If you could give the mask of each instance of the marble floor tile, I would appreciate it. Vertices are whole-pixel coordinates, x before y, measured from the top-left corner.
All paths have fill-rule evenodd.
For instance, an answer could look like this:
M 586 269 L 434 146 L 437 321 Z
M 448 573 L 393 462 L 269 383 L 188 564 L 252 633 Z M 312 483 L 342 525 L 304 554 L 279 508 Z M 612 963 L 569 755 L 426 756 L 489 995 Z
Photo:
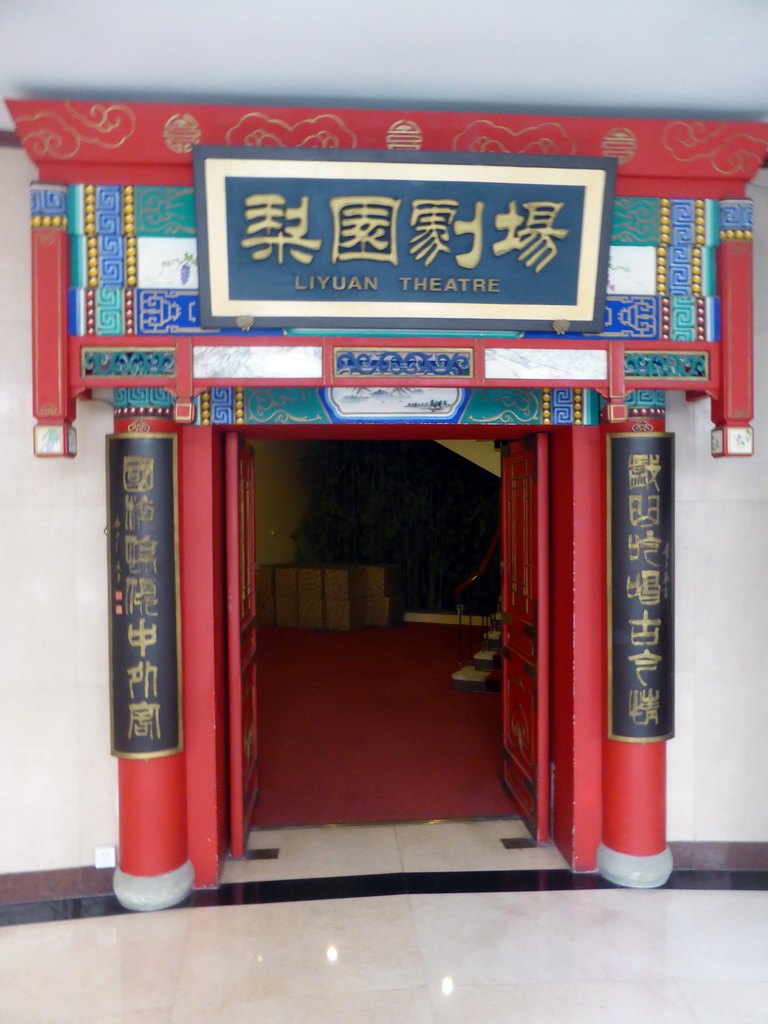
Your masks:
M 768 893 L 740 892 L 721 893 L 665 890 L 607 890 L 593 891 L 478 894 L 457 894 L 440 897 L 419 895 L 410 897 L 431 986 L 448 974 L 456 985 L 606 981 L 647 981 L 667 978 L 768 980 Z
M 566 862 L 555 848 L 550 846 L 506 850 L 501 839 L 530 839 L 530 834 L 519 819 L 494 819 L 489 821 L 424 823 L 396 826 L 396 833 L 405 872 L 437 871 L 546 869 L 567 867 Z
M 229 860 L 225 866 L 222 877 L 223 883 L 365 874 L 414 872 L 516 870 L 567 868 L 566 862 L 553 846 L 505 849 L 501 839 L 531 839 L 528 831 L 519 819 L 492 819 L 494 820 L 431 822 L 397 825 L 267 829 L 253 830 L 248 845 L 249 850 L 280 850 L 277 859 Z
M 172 1007 L 177 990 L 185 937 L 190 911 L 181 910 L 173 913 L 136 915 L 17 926 L 0 929 L 0 1024 L 46 1024 L 79 1018 L 86 1020 L 102 1017 L 120 1019 L 120 1014 L 148 1015 Z
M 172 1007 L 164 1009 L 149 1011 L 119 1013 L 111 1013 L 106 1015 L 88 1016 L 77 1016 L 73 1018 L 66 1018 L 66 1024 L 174 1024 Z
M 0 1024 L 516 1024 L 763 1024 L 768 1018 L 768 891 L 677 888 L 646 891 L 606 888 L 382 896 L 181 908 L 159 913 L 73 919 L 0 928 Z M 455 822 L 439 833 L 440 826 L 395 826 L 380 830 L 369 857 L 417 858 L 432 849 L 431 870 L 450 870 L 451 859 L 436 862 L 435 840 L 482 858 L 482 843 L 500 844 L 501 823 L 486 823 L 468 833 Z M 351 865 L 375 830 L 346 829 L 335 837 L 337 859 Z M 354 856 L 345 862 L 343 849 L 348 842 Z
M 280 998 L 261 998 L 254 1001 L 225 1003 L 219 1006 L 187 1007 L 178 1008 L 170 1024 L 434 1024 L 435 1018 L 428 994 L 423 986 L 404 990 L 381 989 L 358 992 L 317 993 L 310 990 Z
M 278 859 L 227 861 L 222 877 L 223 883 L 280 879 L 290 879 L 401 872 L 403 868 L 394 826 L 381 826 L 368 827 L 340 827 L 264 829 L 252 831 L 247 849 L 279 849 Z
M 223 1003 L 294 997 L 300 990 L 317 994 L 419 988 L 423 982 L 423 969 L 407 896 L 348 900 L 333 900 L 310 903 L 278 904 L 196 910 L 190 923 L 179 984 L 178 1006 L 194 1009 L 206 1005 L 219 1006 Z
M 744 981 L 728 980 L 712 981 L 697 979 L 697 980 L 678 980 L 679 988 L 696 1015 L 697 1024 L 724 1024 L 732 1021 L 741 1024 L 764 1024 L 768 1017 L 768 981 Z
M 674 981 L 657 982 L 588 982 L 454 987 L 447 995 L 442 991 L 432 993 L 436 1024 L 468 1024 L 475 1021 L 484 1024 L 510 1024 L 514 1021 L 523 1021 L 532 1024 L 656 1024 L 700 1024 L 699 1019 L 691 1009 Z

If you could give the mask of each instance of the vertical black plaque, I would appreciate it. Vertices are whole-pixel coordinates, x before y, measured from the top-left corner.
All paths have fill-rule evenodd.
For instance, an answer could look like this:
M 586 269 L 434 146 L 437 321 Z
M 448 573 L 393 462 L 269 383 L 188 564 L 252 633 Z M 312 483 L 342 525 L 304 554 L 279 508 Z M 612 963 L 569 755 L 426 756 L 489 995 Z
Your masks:
M 177 436 L 157 434 L 148 436 L 114 435 L 107 438 L 108 523 L 108 554 L 110 618 L 110 663 L 112 754 L 126 758 L 150 758 L 174 754 L 182 749 L 177 482 Z
M 674 542 L 674 435 L 658 433 L 638 434 L 625 433 L 608 435 L 608 734 L 611 739 L 639 743 L 667 740 L 674 735 L 674 611 L 673 588 Z

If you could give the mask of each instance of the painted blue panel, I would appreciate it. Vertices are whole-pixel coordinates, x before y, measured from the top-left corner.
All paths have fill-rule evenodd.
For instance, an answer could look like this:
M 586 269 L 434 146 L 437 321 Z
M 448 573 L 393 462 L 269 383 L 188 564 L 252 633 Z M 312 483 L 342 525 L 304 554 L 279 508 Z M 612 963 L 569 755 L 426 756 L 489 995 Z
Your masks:
M 264 329 L 258 328 L 245 330 L 234 328 L 203 330 L 200 325 L 200 313 L 199 292 L 195 290 L 147 289 L 136 289 L 136 333 L 140 335 L 193 334 L 234 336 L 282 336 L 283 332 L 276 328 Z
M 337 387 L 320 389 L 320 396 L 332 422 L 343 423 L 399 422 L 404 423 L 455 423 L 460 421 L 461 413 L 469 398 L 469 388 L 409 387 L 390 388 L 371 386 L 356 387 Z
M 95 187 L 95 230 L 98 235 L 121 235 L 123 228 L 122 205 L 122 187 L 115 185 L 100 185 Z
M 85 311 L 85 289 L 70 287 L 68 290 L 68 330 L 70 335 L 77 336 L 83 336 L 86 334 Z
M 751 232 L 753 228 L 753 205 L 751 200 L 744 199 L 740 200 L 726 200 L 720 202 L 720 231 L 733 231 L 742 230 Z
M 235 388 L 231 387 L 214 387 L 210 389 L 210 416 L 212 424 L 232 424 L 234 420 Z
M 98 278 L 100 286 L 125 287 L 125 242 L 122 235 L 97 235 Z
M 691 245 L 669 245 L 668 250 L 667 275 L 667 291 L 670 296 L 692 296 L 692 280 Z
M 652 340 L 661 337 L 660 297 L 652 295 L 609 295 L 606 300 L 604 330 L 591 335 L 575 332 L 567 332 L 558 335 L 553 332 L 542 332 L 526 331 L 521 336 L 526 339 L 543 338 L 551 339 L 557 337 L 576 340 L 594 336 L 605 337 L 619 337 L 639 340 L 648 339 Z
M 67 215 L 67 186 L 61 185 L 33 184 L 30 188 L 30 212 L 32 217 L 38 216 L 63 217 Z
M 472 353 L 435 350 L 388 350 L 358 349 L 352 350 L 336 351 L 334 358 L 335 364 L 334 369 L 336 376 L 368 377 L 383 376 L 422 377 L 426 376 L 445 377 L 467 377 L 472 375 Z
M 705 319 L 706 341 L 719 341 L 721 337 L 720 296 L 707 296 L 705 299 Z
M 687 246 L 694 245 L 696 241 L 695 232 L 695 202 L 691 199 L 672 199 L 670 208 L 671 230 L 670 240 L 672 245 L 677 246 L 682 245 Z
M 551 410 L 551 424 L 568 425 L 573 424 L 574 420 L 573 407 L 573 390 L 570 388 L 552 388 L 550 392 Z

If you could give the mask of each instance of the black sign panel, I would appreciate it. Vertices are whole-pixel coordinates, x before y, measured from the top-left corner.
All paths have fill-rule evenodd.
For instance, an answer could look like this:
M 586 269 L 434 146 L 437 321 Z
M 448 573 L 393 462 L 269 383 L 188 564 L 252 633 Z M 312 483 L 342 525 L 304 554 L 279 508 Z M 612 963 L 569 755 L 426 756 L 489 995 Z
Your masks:
M 180 641 L 177 526 L 176 435 L 155 435 L 146 436 L 116 435 L 107 438 L 112 753 L 124 758 L 150 758 L 178 753 L 182 748 Z
M 609 623 L 608 647 L 609 653 L 608 734 L 611 739 L 642 743 L 668 739 L 674 735 L 674 605 L 673 601 L 674 481 L 673 435 L 652 433 L 643 435 L 627 433 L 608 435 L 608 484 L 609 530 L 608 553 Z

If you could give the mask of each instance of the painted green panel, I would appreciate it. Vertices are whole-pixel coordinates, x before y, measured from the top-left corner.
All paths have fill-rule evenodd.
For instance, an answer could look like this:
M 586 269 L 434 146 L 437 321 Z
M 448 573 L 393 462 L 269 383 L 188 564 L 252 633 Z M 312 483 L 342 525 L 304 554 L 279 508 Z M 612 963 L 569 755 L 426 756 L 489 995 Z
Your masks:
M 246 388 L 244 397 L 245 421 L 248 424 L 284 423 L 325 424 L 332 422 L 321 402 L 316 388 Z
M 194 192 L 192 188 L 172 187 L 155 187 L 137 186 L 134 190 L 135 216 L 135 233 L 139 236 L 195 237 Z
M 656 198 L 619 197 L 615 200 L 614 207 L 611 240 L 611 245 L 658 245 L 660 238 L 660 200 Z

